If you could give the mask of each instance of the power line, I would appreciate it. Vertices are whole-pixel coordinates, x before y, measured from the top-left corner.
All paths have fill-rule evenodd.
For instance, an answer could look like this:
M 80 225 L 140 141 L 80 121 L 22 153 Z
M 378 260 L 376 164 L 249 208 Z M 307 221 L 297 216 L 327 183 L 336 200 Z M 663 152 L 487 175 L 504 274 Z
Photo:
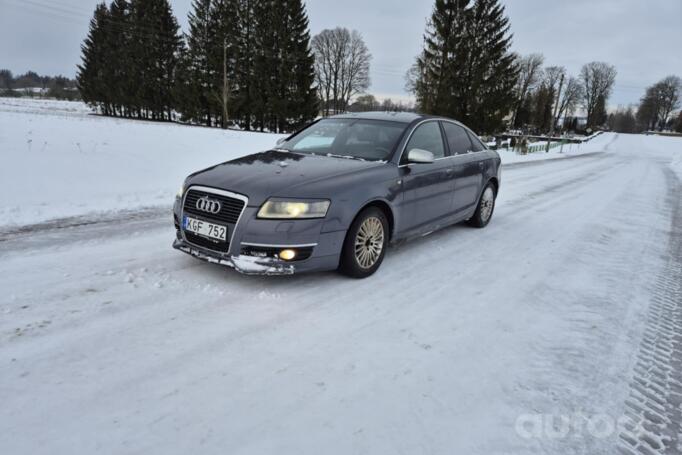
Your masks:
M 65 10 L 61 10 L 53 5 L 46 5 L 34 0 L 13 0 L 17 3 L 12 6 L 22 7 L 33 12 L 37 12 L 49 17 L 81 25 L 85 23 L 89 24 L 92 18 L 92 16 Z M 133 28 L 128 27 L 130 24 L 125 21 L 108 18 L 102 25 L 110 30 L 124 32 L 134 30 L 138 35 L 141 30 L 143 36 L 163 41 L 163 38 L 158 36 L 157 33 L 167 31 L 167 30 L 147 25 L 143 26 L 137 25 Z M 166 41 L 170 43 L 172 39 Z
M 131 26 L 127 21 L 117 20 L 108 17 L 107 20 L 100 24 L 103 28 L 116 32 L 125 33 L 132 33 L 135 38 L 143 37 L 158 42 L 169 44 L 174 44 L 178 41 L 174 39 L 157 35 L 161 32 L 167 32 L 167 30 L 155 27 L 135 25 Z M 40 4 L 38 0 L 13 0 L 17 2 L 14 6 L 23 7 L 32 11 L 36 11 L 46 16 L 65 21 L 82 25 L 83 21 L 79 19 L 87 20 L 90 24 L 92 17 L 78 13 L 63 11 L 57 12 L 58 8 L 52 8 L 51 5 Z M 289 57 L 285 58 L 273 52 L 268 52 L 263 50 L 259 50 L 258 54 L 253 57 L 276 57 L 282 61 L 289 62 L 296 64 L 307 59 L 307 57 L 293 58 Z
M 74 24 L 83 25 L 91 23 L 92 17 L 73 6 L 49 3 L 42 0 L 0 0 L 0 2 L 8 2 L 11 6 L 22 8 L 31 12 L 36 12 L 51 18 Z M 125 21 L 109 18 L 101 25 L 106 29 L 116 32 L 125 33 L 133 33 L 135 37 L 141 37 L 163 43 L 172 44 L 178 42 L 173 38 L 159 36 L 159 33 L 167 32 L 167 30 L 148 25 L 136 25 L 132 27 Z M 371 72 L 375 75 L 404 77 L 408 69 L 403 70 L 387 65 L 371 65 Z M 614 90 L 621 91 L 645 91 L 647 87 L 624 84 L 614 84 Z M 282 58 L 275 54 L 261 50 L 257 56 L 277 57 Z M 297 62 L 306 59 L 303 57 L 298 59 L 284 58 L 283 61 Z

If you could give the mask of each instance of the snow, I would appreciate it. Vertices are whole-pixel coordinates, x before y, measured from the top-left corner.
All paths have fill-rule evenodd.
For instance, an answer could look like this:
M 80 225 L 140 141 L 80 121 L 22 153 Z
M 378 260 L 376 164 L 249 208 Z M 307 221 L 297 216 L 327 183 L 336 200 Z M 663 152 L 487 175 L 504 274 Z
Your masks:
M 610 142 L 614 140 L 614 135 L 608 134 L 602 134 L 600 135 L 595 135 L 580 143 L 568 143 L 561 145 L 560 143 L 552 142 L 549 152 L 545 151 L 546 142 L 537 142 L 529 144 L 529 147 L 540 148 L 541 150 L 523 155 L 512 149 L 502 149 L 498 150 L 502 160 L 503 164 L 507 164 L 552 159 L 559 159 L 591 153 L 596 153 L 608 150 Z
M 680 427 L 674 409 L 681 362 L 667 343 L 654 355 L 641 354 L 660 333 L 647 322 L 658 304 L 679 315 L 682 310 L 681 208 L 682 142 L 677 138 L 606 134 L 587 143 L 582 155 L 504 168 L 503 184 L 492 223 L 483 231 L 459 225 L 390 249 L 379 272 L 359 282 L 331 273 L 285 277 L 252 277 L 197 260 L 170 248 L 175 233 L 167 211 L 133 211 L 111 221 L 67 228 L 45 228 L 0 236 L 0 397 L 0 453 L 32 453 L 296 454 L 403 453 L 408 454 L 615 453 L 626 444 L 649 444 L 647 453 L 665 453 L 651 445 L 667 443 L 662 433 Z M 73 195 L 70 180 L 104 165 L 100 180 L 130 198 L 111 208 L 153 204 L 157 199 L 131 196 L 143 169 L 156 186 L 175 183 L 175 176 L 217 157 L 211 147 L 258 148 L 254 138 L 266 136 L 160 124 L 61 115 L 0 112 L 1 149 L 17 167 L 24 162 L 26 132 L 49 139 L 53 159 L 38 155 L 69 177 L 32 173 L 29 166 L 2 175 L 14 184 L 39 175 L 54 194 Z M 662 424 L 648 426 L 644 438 L 615 424 L 632 418 L 628 401 L 633 395 L 656 411 Z M 669 382 L 643 377 L 637 365 L 642 355 L 656 364 L 643 370 L 671 372 Z M 17 206 L 34 200 L 27 184 L 11 194 Z M 673 337 L 682 335 L 677 315 L 660 324 Z M 94 193 L 93 200 L 106 201 L 95 178 L 80 188 Z M 601 419 L 615 426 L 598 434 L 585 423 Z M 551 425 L 565 419 L 575 424 L 565 435 Z M 67 206 L 20 219 L 44 219 Z M 81 164 L 79 173 L 60 166 L 60 160 Z M 154 158 L 170 176 L 153 173 Z M 518 423 L 539 422 L 545 426 L 521 427 Z M 70 214 L 94 209 L 74 207 Z M 72 150 L 76 140 L 85 152 Z M 115 165 L 122 155 L 128 165 Z M 193 154 L 186 161 L 180 150 Z
M 281 136 L 254 132 L 228 131 L 163 123 L 145 122 L 105 118 L 90 115 L 86 106 L 77 102 L 0 98 L 0 147 L 3 157 L 0 178 L 6 188 L 13 188 L 0 194 L 0 225 L 22 225 L 47 221 L 52 219 L 157 206 L 168 206 L 187 175 L 202 168 L 237 157 L 271 148 Z
M 253 132 L 231 131 L 164 123 L 145 122 L 92 116 L 89 108 L 80 102 L 7 98 L 0 98 L 0 149 L 3 155 L 3 165 L 0 169 L 0 180 L 13 191 L 0 194 L 0 226 L 18 226 L 44 222 L 60 218 L 99 215 L 125 210 L 168 207 L 185 177 L 192 172 L 217 163 L 274 147 L 277 140 L 284 136 Z M 542 152 L 520 155 L 512 151 L 499 151 L 504 164 L 562 158 L 602 150 L 608 143 L 608 135 L 580 145 L 567 145 L 561 150 L 554 148 L 548 153 Z

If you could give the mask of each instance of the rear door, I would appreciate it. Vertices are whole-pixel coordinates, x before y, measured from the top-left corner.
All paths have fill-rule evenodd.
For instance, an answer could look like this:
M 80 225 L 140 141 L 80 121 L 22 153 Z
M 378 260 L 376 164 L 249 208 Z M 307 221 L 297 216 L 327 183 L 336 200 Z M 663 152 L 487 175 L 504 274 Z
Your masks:
M 442 121 L 443 128 L 447 141 L 450 154 L 455 155 L 450 160 L 453 166 L 454 188 L 451 200 L 452 211 L 456 213 L 464 213 L 471 210 L 477 202 L 483 181 L 484 164 L 481 160 L 481 153 L 476 153 L 483 150 L 479 144 L 474 144 L 465 128 L 452 122 Z

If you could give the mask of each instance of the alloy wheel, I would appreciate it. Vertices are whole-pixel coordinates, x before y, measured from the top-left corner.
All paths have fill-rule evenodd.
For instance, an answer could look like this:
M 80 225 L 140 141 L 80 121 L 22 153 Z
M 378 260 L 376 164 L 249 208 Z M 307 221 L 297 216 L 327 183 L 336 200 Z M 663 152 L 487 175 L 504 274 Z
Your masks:
M 360 226 L 356 235 L 354 246 L 355 258 L 359 266 L 364 269 L 368 269 L 375 265 L 381 256 L 384 245 L 384 228 L 380 219 L 376 217 L 367 217 Z
M 493 209 L 494 205 L 494 190 L 489 185 L 485 190 L 482 196 L 481 201 L 480 218 L 484 223 L 488 221 L 492 214 Z

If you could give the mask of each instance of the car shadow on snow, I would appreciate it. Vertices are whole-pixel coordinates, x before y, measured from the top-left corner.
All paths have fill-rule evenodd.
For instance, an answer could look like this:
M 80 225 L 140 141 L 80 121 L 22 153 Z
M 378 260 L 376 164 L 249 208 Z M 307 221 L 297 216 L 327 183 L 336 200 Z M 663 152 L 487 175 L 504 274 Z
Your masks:
M 359 280 L 344 276 L 336 271 L 314 272 L 289 275 L 255 275 L 243 274 L 229 267 L 211 263 L 184 255 L 182 262 L 195 271 L 208 283 L 224 285 L 256 290 L 300 287 L 304 285 L 309 288 L 311 284 L 339 284 L 356 285 L 361 282 L 380 280 L 385 273 L 405 269 L 401 264 L 408 264 L 411 269 L 414 257 L 431 257 L 435 254 L 456 254 L 458 241 L 473 239 L 480 235 L 481 230 L 473 228 L 464 223 L 444 227 L 427 234 L 405 240 L 401 240 L 389 246 L 383 264 L 376 273 L 364 280 Z

